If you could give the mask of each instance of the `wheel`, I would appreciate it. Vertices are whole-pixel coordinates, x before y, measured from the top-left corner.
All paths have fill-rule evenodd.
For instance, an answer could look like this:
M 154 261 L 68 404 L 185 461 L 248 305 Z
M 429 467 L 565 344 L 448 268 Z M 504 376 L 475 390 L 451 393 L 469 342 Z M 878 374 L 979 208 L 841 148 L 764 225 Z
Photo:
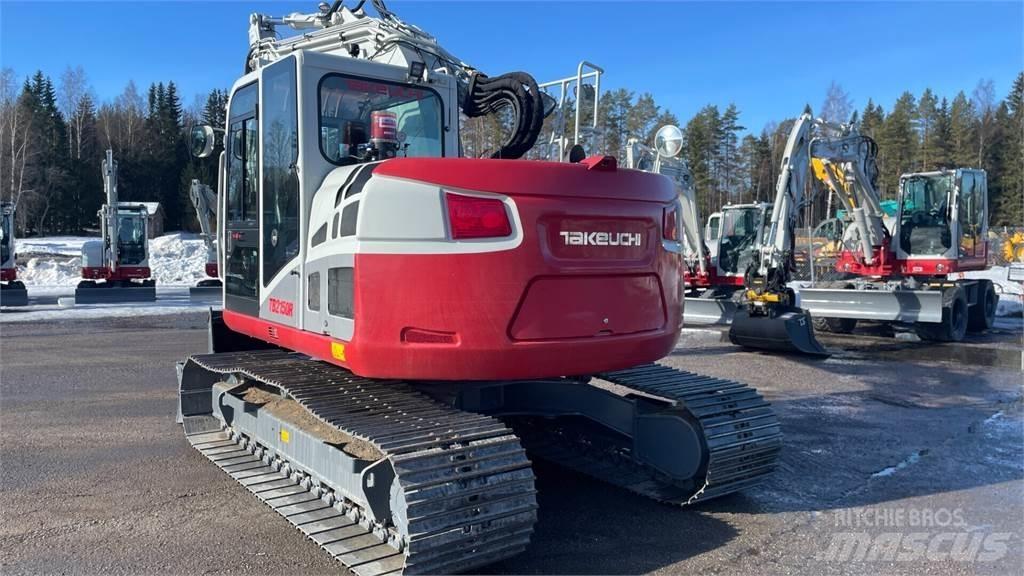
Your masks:
M 812 317 L 812 324 L 816 332 L 817 331 L 844 334 L 852 333 L 856 326 L 858 320 L 847 318 L 834 318 Z
M 961 287 L 955 287 L 943 291 L 943 300 L 942 321 L 938 323 L 916 323 L 915 330 L 922 340 L 932 341 L 955 342 L 961 341 L 966 333 L 968 316 L 968 307 L 966 295 Z
M 96 281 L 92 280 L 84 280 L 79 282 L 76 288 L 93 288 L 97 287 Z
M 975 305 L 970 307 L 968 315 L 968 330 L 972 332 L 982 332 L 991 328 L 994 323 L 995 315 L 998 301 L 998 297 L 991 281 L 987 280 L 979 281 L 978 288 L 979 292 L 978 300 Z

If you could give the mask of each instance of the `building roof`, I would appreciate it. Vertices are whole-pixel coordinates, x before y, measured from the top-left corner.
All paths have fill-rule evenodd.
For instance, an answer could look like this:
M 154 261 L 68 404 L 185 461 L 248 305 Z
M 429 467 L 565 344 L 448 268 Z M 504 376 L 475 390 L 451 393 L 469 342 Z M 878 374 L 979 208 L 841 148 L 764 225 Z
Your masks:
M 158 202 L 145 202 L 123 201 L 118 201 L 118 207 L 124 207 L 137 206 L 141 205 L 145 207 L 149 216 L 154 216 L 161 208 L 161 204 Z

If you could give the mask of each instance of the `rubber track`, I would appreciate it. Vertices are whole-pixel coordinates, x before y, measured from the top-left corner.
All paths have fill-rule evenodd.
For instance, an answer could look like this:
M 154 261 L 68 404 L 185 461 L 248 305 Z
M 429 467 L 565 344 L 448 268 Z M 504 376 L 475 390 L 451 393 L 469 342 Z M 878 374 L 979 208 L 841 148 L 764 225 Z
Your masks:
M 408 524 L 404 550 L 400 551 L 344 513 L 320 497 L 313 487 L 306 489 L 272 463 L 257 457 L 259 448 L 227 430 L 188 434 L 190 443 L 358 575 L 464 572 L 521 553 L 529 542 L 537 512 L 533 471 L 517 437 L 497 419 L 451 408 L 430 399 L 401 382 L 360 378 L 341 368 L 294 353 L 277 350 L 191 356 L 190 361 L 211 372 L 238 376 L 280 389 L 326 423 L 376 446 L 393 464 L 407 508 L 397 512 Z
M 678 409 L 685 409 L 700 425 L 709 453 L 703 476 L 684 486 L 673 484 L 632 460 L 628 454 L 611 454 L 588 443 L 548 437 L 537 443 L 529 442 L 528 446 L 537 456 L 641 495 L 673 505 L 687 505 L 734 493 L 760 484 L 777 468 L 782 446 L 782 436 L 779 423 L 770 405 L 752 388 L 738 382 L 710 377 L 678 370 L 658 364 L 649 365 L 596 375 L 600 379 L 639 392 L 668 400 Z

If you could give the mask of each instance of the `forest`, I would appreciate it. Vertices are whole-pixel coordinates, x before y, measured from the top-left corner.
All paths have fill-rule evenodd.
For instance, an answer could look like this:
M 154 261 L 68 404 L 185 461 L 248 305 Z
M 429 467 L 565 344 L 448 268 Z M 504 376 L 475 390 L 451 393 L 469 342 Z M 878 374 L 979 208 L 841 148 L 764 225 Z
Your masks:
M 152 84 L 142 92 L 131 80 L 113 100 L 97 101 L 83 67 L 67 68 L 56 80 L 38 71 L 22 79 L 9 67 L 0 71 L 0 199 L 17 204 L 18 235 L 86 234 L 97 227 L 97 212 L 103 201 L 100 163 L 106 149 L 112 149 L 119 166 L 119 192 L 121 200 L 160 201 L 166 211 L 166 230 L 198 228 L 187 190 L 193 177 L 213 185 L 216 159 L 197 160 L 188 154 L 185 137 L 193 124 L 223 125 L 228 93 L 217 87 L 186 106 L 173 80 Z M 990 222 L 993 226 L 1022 226 L 1024 215 L 1024 72 L 1019 74 L 1006 95 L 999 95 L 990 79 L 952 95 L 938 94 L 928 89 L 917 95 L 907 91 L 889 104 L 870 100 L 859 109 L 840 85 L 832 82 L 819 102 L 810 99 L 807 104 L 816 115 L 833 122 L 846 122 L 856 113 L 863 132 L 879 143 L 879 190 L 884 198 L 894 198 L 901 173 L 949 167 L 981 167 L 988 171 Z M 651 95 L 620 88 L 601 94 L 599 113 L 600 136 L 591 152 L 623 157 L 630 137 L 650 144 L 655 131 L 664 124 L 678 124 L 685 134 L 684 154 L 693 174 L 701 209 L 706 216 L 728 202 L 771 201 L 788 131 L 799 110 L 781 111 L 778 119 L 758 131 L 743 125 L 741 109 L 734 103 L 710 103 L 683 122 Z M 483 156 L 502 131 L 500 120 L 463 119 L 462 134 L 465 152 L 471 156 Z M 825 202 L 816 202 L 809 219 L 825 218 Z

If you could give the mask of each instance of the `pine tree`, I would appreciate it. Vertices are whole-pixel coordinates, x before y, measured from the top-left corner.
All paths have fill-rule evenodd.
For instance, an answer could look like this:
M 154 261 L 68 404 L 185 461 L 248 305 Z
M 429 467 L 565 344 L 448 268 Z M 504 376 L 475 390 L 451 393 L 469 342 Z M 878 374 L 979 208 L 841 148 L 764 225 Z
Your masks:
M 916 170 L 923 170 L 928 169 L 934 165 L 936 151 L 935 124 L 938 113 L 937 108 L 937 100 L 931 89 L 927 88 L 919 100 L 914 120 L 917 126 L 918 140 L 921 144 L 918 148 L 918 153 L 914 158 L 912 168 Z
M 879 143 L 880 148 L 886 151 L 884 171 L 879 177 L 881 192 L 883 196 L 895 198 L 898 188 L 898 184 L 901 174 L 911 171 L 914 160 L 917 156 L 918 140 L 913 124 L 917 108 L 914 96 L 908 92 L 904 92 L 897 100 L 892 110 L 885 120 L 882 139 Z
M 721 117 L 720 124 L 718 151 L 720 156 L 721 176 L 721 187 L 727 195 L 731 196 L 739 193 L 739 187 L 741 160 L 738 147 L 739 141 L 739 133 L 746 128 L 739 124 L 739 111 L 734 103 L 730 103 Z
M 951 163 L 957 166 L 964 167 L 977 166 L 976 154 L 974 146 L 975 138 L 975 113 L 972 103 L 961 90 L 953 100 L 950 109 L 950 135 Z

